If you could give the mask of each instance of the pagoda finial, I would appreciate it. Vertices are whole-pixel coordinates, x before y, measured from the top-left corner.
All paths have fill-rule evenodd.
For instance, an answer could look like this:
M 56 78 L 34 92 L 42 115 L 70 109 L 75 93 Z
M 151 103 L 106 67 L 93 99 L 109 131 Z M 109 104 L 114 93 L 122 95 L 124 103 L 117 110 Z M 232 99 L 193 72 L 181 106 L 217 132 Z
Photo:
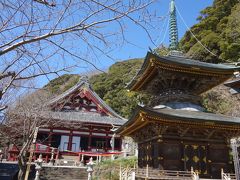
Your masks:
M 177 24 L 176 11 L 175 0 L 171 0 L 170 5 L 170 47 L 169 45 L 170 50 L 178 50 L 178 31 Z

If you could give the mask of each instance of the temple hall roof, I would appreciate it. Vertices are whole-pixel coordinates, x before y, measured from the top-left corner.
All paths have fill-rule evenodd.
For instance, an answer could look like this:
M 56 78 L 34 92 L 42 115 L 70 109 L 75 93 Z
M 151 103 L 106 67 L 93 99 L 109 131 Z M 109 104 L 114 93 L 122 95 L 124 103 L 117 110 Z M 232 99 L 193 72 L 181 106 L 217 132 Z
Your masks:
M 82 77 L 78 83 L 71 88 L 66 91 L 60 95 L 51 100 L 46 104 L 51 107 L 67 98 L 68 97 L 73 93 L 79 91 L 83 90 L 82 91 L 90 93 L 91 97 L 91 98 L 95 100 L 97 105 L 98 106 L 103 109 L 107 111 L 108 112 L 107 115 L 110 116 L 118 118 L 123 120 L 126 121 L 126 119 L 125 119 L 118 114 L 109 106 L 102 100 L 92 88 L 88 81 L 86 77 Z
M 126 122 L 126 119 L 125 119 L 119 115 L 102 100 L 94 91 L 86 78 L 82 77 L 78 83 L 60 95 L 46 103 L 46 108 L 38 112 L 30 113 L 30 116 L 37 117 L 47 120 L 59 121 L 64 122 L 74 122 L 87 124 L 96 123 L 96 124 L 115 125 L 120 126 Z M 19 114 L 21 115 L 21 111 Z
M 101 116 L 100 114 L 92 112 L 89 113 L 85 112 L 61 112 L 47 111 L 43 111 L 39 113 L 36 114 L 41 118 L 55 120 L 74 121 L 72 122 L 87 123 L 107 124 L 118 125 L 123 125 L 126 121 L 123 120 L 119 118 L 107 116 Z

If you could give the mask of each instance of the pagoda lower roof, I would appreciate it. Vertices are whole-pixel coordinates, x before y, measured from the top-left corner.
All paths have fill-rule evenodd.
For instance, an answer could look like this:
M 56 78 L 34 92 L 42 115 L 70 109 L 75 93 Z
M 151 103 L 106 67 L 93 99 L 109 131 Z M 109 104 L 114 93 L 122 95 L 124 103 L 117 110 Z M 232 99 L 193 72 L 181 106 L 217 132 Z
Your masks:
M 118 134 L 126 136 L 130 135 L 134 132 L 143 127 L 149 123 L 161 123 L 167 125 L 188 125 L 194 127 L 203 127 L 219 129 L 223 129 L 228 128 L 234 130 L 240 130 L 240 118 L 236 117 L 231 117 L 219 114 L 210 113 L 198 111 L 177 110 L 173 109 L 164 108 L 160 109 L 156 109 L 138 106 L 135 111 L 132 117 L 122 126 L 117 130 Z
M 223 84 L 226 86 L 234 88 L 240 88 L 240 77 L 237 78 L 231 81 L 229 81 Z
M 152 89 L 154 88 L 165 89 L 169 88 L 170 89 L 176 88 L 175 86 L 179 81 L 183 81 L 183 83 L 188 80 L 189 84 L 195 81 L 201 81 L 191 89 L 193 89 L 196 87 L 193 94 L 200 94 L 223 82 L 232 77 L 234 72 L 239 70 L 240 67 L 235 66 L 231 65 L 217 64 L 207 63 L 183 57 L 169 56 L 159 56 L 155 54 L 148 52 L 144 62 L 141 68 L 137 74 L 133 79 L 128 85 L 128 89 L 135 91 L 146 91 L 154 94 Z M 155 84 L 156 87 L 149 87 L 149 83 L 151 85 Z M 210 80 L 210 83 L 206 83 L 204 82 Z M 156 81 L 160 79 L 161 83 Z M 168 82 L 172 82 L 169 85 Z M 159 90 L 155 90 L 156 93 Z

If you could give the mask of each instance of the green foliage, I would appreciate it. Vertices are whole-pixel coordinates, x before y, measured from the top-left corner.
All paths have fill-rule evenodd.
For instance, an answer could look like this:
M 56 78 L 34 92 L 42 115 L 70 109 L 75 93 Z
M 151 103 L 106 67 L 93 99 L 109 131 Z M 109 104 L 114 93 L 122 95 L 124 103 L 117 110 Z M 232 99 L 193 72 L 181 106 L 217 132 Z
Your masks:
M 45 86 L 44 85 L 44 89 L 47 89 L 51 94 L 56 95 L 60 94 L 67 90 L 76 84 L 79 80 L 80 76 L 78 75 L 69 74 L 65 74 L 61 76 L 52 80 Z
M 200 60 L 213 63 L 230 62 L 234 62 L 239 60 L 240 56 L 240 4 L 238 0 L 214 0 L 213 6 L 206 8 L 200 12 L 201 14 L 198 18 L 199 22 L 190 29 L 196 36 L 200 41 L 206 47 L 218 57 L 216 57 L 203 48 L 191 34 L 188 30 L 180 42 L 180 47 L 187 55 Z
M 238 0 L 214 0 L 213 6 L 206 8 L 200 12 L 200 16 L 198 18 L 199 22 L 190 29 L 203 44 L 210 49 L 210 51 L 217 55 L 217 58 L 203 48 L 192 35 L 189 31 L 186 32 L 180 43 L 181 49 L 189 56 L 195 59 L 198 59 L 207 62 L 217 63 L 228 62 L 234 62 L 240 60 L 240 4 Z M 110 67 L 108 72 L 92 76 L 90 79 L 93 88 L 100 97 L 118 113 L 124 117 L 129 118 L 137 105 L 137 104 L 142 102 L 147 104 L 149 98 L 145 95 L 127 91 L 126 86 L 136 74 L 141 67 L 143 60 L 141 59 L 133 59 L 131 60 L 116 63 Z M 54 94 L 59 94 L 76 84 L 79 79 L 79 75 L 64 75 L 51 81 L 45 88 L 49 88 L 50 92 Z M 229 108 L 229 101 L 223 98 L 218 98 L 217 93 L 211 93 L 211 92 L 204 96 L 204 100 L 203 103 L 207 109 L 212 112 L 225 113 Z M 153 50 L 160 55 L 168 55 L 169 49 L 163 46 Z
M 231 103 L 231 99 L 228 99 L 223 96 L 222 95 L 220 92 L 216 91 L 212 91 L 205 93 L 203 96 L 203 105 L 206 109 L 207 111 L 221 114 L 225 114 L 229 111 L 232 106 Z
M 117 159 L 113 161 L 111 160 L 107 160 L 103 161 L 95 166 L 95 170 L 93 175 L 94 180 L 119 180 L 119 176 L 120 166 L 122 167 L 120 168 L 134 168 L 137 162 L 137 158 L 135 157 L 131 157 L 127 158 L 123 158 Z
M 100 97 L 116 111 L 116 112 L 125 117 L 128 118 L 139 102 L 146 102 L 147 98 L 145 95 L 141 95 L 137 93 L 133 92 L 129 92 L 126 88 L 127 83 L 129 83 L 136 74 L 137 72 L 140 68 L 144 60 L 140 59 L 134 59 L 130 60 L 116 63 L 110 67 L 108 73 L 100 74 L 90 77 L 90 81 L 93 86 L 93 88 Z
M 95 92 L 112 108 L 118 113 L 122 116 L 127 118 L 131 115 L 137 104 L 142 102 L 146 104 L 148 97 L 145 95 L 139 94 L 135 92 L 129 92 L 126 88 L 127 83 L 129 83 L 136 74 L 141 67 L 143 60 L 141 59 L 132 59 L 130 60 L 116 63 L 110 67 L 108 72 L 99 74 L 93 76 L 89 79 Z M 53 80 L 48 84 L 44 88 L 48 89 L 52 95 L 57 95 L 62 93 L 76 84 L 79 80 L 80 76 L 76 75 L 69 75 L 67 74 Z

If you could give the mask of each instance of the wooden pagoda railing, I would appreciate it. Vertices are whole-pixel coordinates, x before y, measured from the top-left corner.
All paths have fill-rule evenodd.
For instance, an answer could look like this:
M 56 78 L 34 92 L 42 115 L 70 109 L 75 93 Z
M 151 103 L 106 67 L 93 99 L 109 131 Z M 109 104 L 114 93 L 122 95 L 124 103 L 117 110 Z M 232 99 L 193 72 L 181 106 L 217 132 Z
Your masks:
M 237 180 L 237 178 L 235 174 L 225 173 L 224 172 L 222 168 L 221 171 L 221 176 L 222 180 Z
M 119 180 L 135 180 L 135 170 L 137 169 L 129 167 L 125 168 L 121 168 L 123 167 L 120 165 L 119 178 Z
M 149 168 L 148 166 L 144 169 L 140 168 L 136 169 L 136 174 L 134 175 L 138 178 L 151 179 L 161 179 L 168 180 L 166 179 L 173 180 L 177 179 L 192 180 L 197 180 L 199 179 L 198 174 L 193 171 L 179 171 L 165 170 L 161 170 Z
M 138 178 L 147 179 L 155 179 L 162 180 L 160 179 L 168 180 L 166 179 L 173 180 L 198 180 L 200 179 L 197 173 L 193 171 L 193 169 L 190 170 L 192 171 L 180 171 L 162 170 L 155 169 L 149 168 L 148 166 L 145 168 L 132 169 L 130 170 L 135 171 L 134 176 Z M 223 168 L 221 171 L 221 180 L 237 180 L 236 175 L 234 174 L 228 173 L 224 173 Z M 123 169 L 121 172 L 125 172 Z M 132 174 L 129 172 L 128 170 L 128 174 Z

